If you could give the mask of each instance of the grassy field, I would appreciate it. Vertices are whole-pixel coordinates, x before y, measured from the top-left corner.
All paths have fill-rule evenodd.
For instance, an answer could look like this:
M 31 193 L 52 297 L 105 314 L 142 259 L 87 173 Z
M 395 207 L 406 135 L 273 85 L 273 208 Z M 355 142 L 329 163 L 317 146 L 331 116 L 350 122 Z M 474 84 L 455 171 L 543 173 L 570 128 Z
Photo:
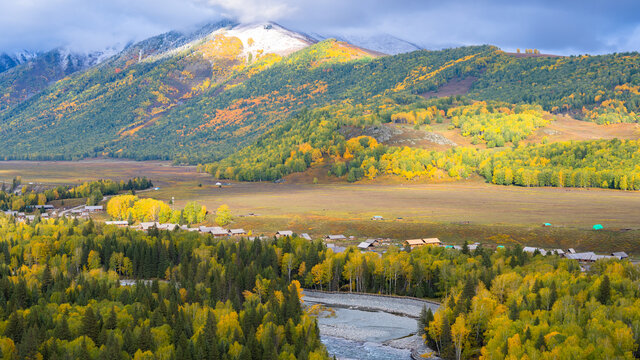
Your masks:
M 620 250 L 638 253 L 640 248 L 640 193 L 596 189 L 533 188 L 509 187 L 487 184 L 478 179 L 461 182 L 437 184 L 395 184 L 383 183 L 347 184 L 336 182 L 315 185 L 292 181 L 282 184 L 266 183 L 231 183 L 219 188 L 215 185 L 216 180 L 207 175 L 197 173 L 193 167 L 175 167 L 163 162 L 139 162 L 95 160 L 79 162 L 0 162 L 0 179 L 10 179 L 18 174 L 26 181 L 45 183 L 74 183 L 101 178 L 127 179 L 136 176 L 147 176 L 161 189 L 140 194 L 168 201 L 173 197 L 178 208 L 195 199 L 213 211 L 222 203 L 228 204 L 236 217 L 232 227 L 242 227 L 256 234 L 269 234 L 282 229 L 289 229 L 318 236 L 334 233 L 363 237 L 386 237 L 398 239 L 436 236 L 447 242 L 477 241 L 499 244 L 518 242 L 522 244 L 595 250 L 605 252 Z M 603 224 L 605 231 L 591 231 L 593 224 Z M 373 221 L 369 219 L 375 215 L 382 215 L 386 221 Z M 542 227 L 545 222 L 551 223 L 552 227 Z
M 174 196 L 178 205 L 195 198 L 212 210 L 223 203 L 228 204 L 237 216 L 233 227 L 242 227 L 255 233 L 271 234 L 278 230 L 289 229 L 317 236 L 332 234 L 352 235 L 357 238 L 382 237 L 401 239 L 436 236 L 447 242 L 461 243 L 466 240 L 497 244 L 521 243 L 525 245 L 581 249 L 608 252 L 615 250 L 637 252 L 640 248 L 640 193 L 589 189 L 526 188 L 497 186 L 478 181 L 426 185 L 352 184 L 324 184 L 316 185 L 302 184 L 236 183 L 219 189 L 206 181 L 199 187 L 186 183 L 174 188 L 166 188 L 153 196 L 167 199 Z M 599 223 L 605 226 L 606 231 L 593 231 L 592 226 Z M 382 215 L 385 221 L 371 221 L 373 215 Z M 552 227 L 542 227 L 545 222 L 551 223 Z
M 69 185 L 81 183 L 85 181 L 102 179 L 127 180 L 132 178 L 145 176 L 153 181 L 156 186 L 168 186 L 198 178 L 208 178 L 207 175 L 197 173 L 195 167 L 189 166 L 175 167 L 169 162 L 141 162 L 100 159 L 73 162 L 67 161 L 53 161 L 49 162 L 33 161 L 0 161 L 0 180 L 9 183 L 15 176 L 21 176 L 23 183 L 33 182 L 37 183 Z

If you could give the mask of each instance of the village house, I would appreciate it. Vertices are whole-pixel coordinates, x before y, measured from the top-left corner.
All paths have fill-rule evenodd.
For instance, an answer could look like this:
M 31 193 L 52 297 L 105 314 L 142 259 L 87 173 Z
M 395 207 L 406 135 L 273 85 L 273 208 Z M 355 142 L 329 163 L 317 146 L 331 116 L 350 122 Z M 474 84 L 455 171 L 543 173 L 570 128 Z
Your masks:
M 346 251 L 346 247 L 338 246 L 334 244 L 327 244 L 327 248 L 332 250 L 335 253 L 341 253 L 345 251 Z
M 425 245 L 422 239 L 410 239 L 404 241 L 404 246 L 407 247 L 407 246 L 411 248 L 411 249 Z
M 525 247 L 521 250 L 523 250 L 523 252 L 530 253 L 532 254 L 536 252 L 536 250 L 545 257 L 547 255 L 547 251 L 545 249 L 533 247 Z
M 616 258 L 616 257 L 608 255 L 598 255 L 593 252 L 585 252 L 581 253 L 573 253 L 565 254 L 565 258 L 577 260 L 580 262 L 588 262 L 586 263 L 594 262 L 601 259 L 607 259 Z
M 105 224 L 108 225 L 114 225 L 120 227 L 124 227 L 128 226 L 128 221 L 105 221 Z
M 480 245 L 481 244 L 477 242 L 475 243 L 466 245 L 470 252 L 471 251 L 475 251 Z M 454 245 L 453 248 L 457 250 L 463 250 L 463 245 Z
M 84 207 L 84 210 L 90 212 L 94 212 L 103 211 L 103 207 L 102 205 L 92 206 L 88 206 L 88 205 Z
M 197 231 L 201 231 L 200 230 L 199 228 L 191 228 L 187 225 L 182 225 L 179 227 L 183 230 L 191 232 Z
M 34 205 L 33 208 L 34 209 L 42 210 L 47 211 L 54 210 L 54 206 L 52 205 Z
M 233 229 L 229 230 L 230 235 L 235 236 L 243 236 L 247 235 L 247 234 L 244 229 L 240 228 L 238 229 Z
M 312 240 L 311 236 L 307 233 L 303 233 L 299 236 L 302 238 L 309 241 L 313 241 Z
M 146 231 L 154 227 L 156 227 L 157 228 L 159 224 L 156 222 L 142 222 L 136 227 L 140 230 L 142 230 Z
M 215 227 L 209 232 L 215 237 L 225 237 L 230 235 L 229 231 L 226 229 L 219 227 Z
M 158 224 L 157 228 L 160 230 L 167 230 L 172 231 L 176 229 L 176 228 L 180 226 L 177 224 L 167 223 L 163 223 L 165 224 Z
M 346 238 L 344 235 L 340 234 L 335 234 L 337 235 L 327 235 L 325 238 L 325 240 L 332 241 L 342 240 L 346 240 Z
M 408 246 L 412 249 L 417 247 L 426 246 L 424 245 L 437 246 L 441 246 L 441 241 L 437 238 L 427 238 L 423 239 L 414 239 L 406 240 L 404 243 L 405 247 Z
M 364 250 L 372 248 L 379 245 L 379 243 L 378 239 L 367 239 L 367 240 L 360 243 L 357 247 L 362 250 Z
M 426 239 L 422 239 L 425 245 L 431 245 L 440 246 L 442 245 L 441 241 L 437 238 L 424 238 Z
M 381 216 L 374 216 L 370 219 L 372 220 L 381 221 L 379 220 L 383 220 L 385 219 Z
M 620 260 L 627 259 L 629 257 L 627 253 L 625 252 L 615 252 L 611 254 L 611 255 L 619 259 Z
M 275 238 L 285 237 L 287 236 L 292 237 L 293 235 L 293 231 L 289 230 L 280 230 L 282 231 L 277 231 L 275 235 L 277 237 Z

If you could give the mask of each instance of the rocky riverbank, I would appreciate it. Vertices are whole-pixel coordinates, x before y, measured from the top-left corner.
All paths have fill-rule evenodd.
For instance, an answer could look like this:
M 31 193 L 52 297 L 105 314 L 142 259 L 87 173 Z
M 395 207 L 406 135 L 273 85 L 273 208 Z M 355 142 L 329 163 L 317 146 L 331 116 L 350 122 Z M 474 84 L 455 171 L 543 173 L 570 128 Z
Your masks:
M 383 311 L 388 313 L 418 318 L 423 307 L 425 305 L 434 312 L 439 308 L 439 304 L 432 301 L 403 297 L 386 296 L 373 294 L 332 292 L 323 292 L 311 290 L 304 290 L 304 296 L 303 300 L 316 303 L 320 303 L 329 306 L 337 306 L 357 308 L 363 310 L 376 310 Z
M 407 350 L 418 354 L 433 353 L 433 351 L 424 345 L 422 338 L 416 334 L 417 326 L 415 319 L 419 316 L 424 304 L 433 311 L 437 310 L 439 304 L 429 301 L 411 298 L 383 296 L 371 294 L 347 293 L 333 293 L 304 290 L 304 298 L 306 305 L 321 304 L 333 308 L 336 316 L 319 318 L 319 328 L 322 336 L 345 339 L 359 343 L 376 343 L 383 347 L 385 346 L 397 349 Z

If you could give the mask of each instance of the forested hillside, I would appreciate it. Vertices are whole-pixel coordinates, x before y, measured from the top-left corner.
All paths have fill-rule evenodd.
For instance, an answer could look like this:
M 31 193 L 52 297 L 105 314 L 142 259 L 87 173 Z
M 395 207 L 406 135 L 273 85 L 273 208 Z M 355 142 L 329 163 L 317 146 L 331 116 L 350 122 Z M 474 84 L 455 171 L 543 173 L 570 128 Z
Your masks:
M 514 103 L 523 103 L 538 104 L 553 112 L 570 112 L 579 118 L 600 123 L 635 122 L 639 120 L 637 113 L 640 108 L 640 55 L 636 53 L 624 53 L 619 54 L 592 56 L 551 57 L 529 57 L 521 58 L 502 56 L 501 61 L 490 64 L 486 72 L 472 87 L 470 94 L 473 98 L 498 100 Z
M 40 54 L 30 54 L 28 58 L 23 58 L 20 63 L 14 63 L 7 70 L 0 66 L 0 113 L 22 102 L 44 90 L 52 84 L 61 79 L 89 68 L 98 64 L 109 55 L 102 52 L 97 52 L 86 54 L 75 53 L 63 48 L 59 48 Z
M 530 144 L 548 144 L 550 128 L 559 116 L 600 124 L 595 133 L 579 139 L 598 139 L 597 131 L 607 131 L 609 124 L 637 122 L 640 103 L 640 54 L 633 53 L 592 56 L 555 57 L 551 56 L 515 57 L 491 46 L 476 46 L 384 56 L 330 38 L 320 43 L 271 23 L 247 25 L 224 22 L 210 25 L 188 35 L 172 32 L 132 45 L 110 60 L 47 85 L 44 90 L 15 97 L 15 87 L 30 77 L 19 75 L 27 68 L 22 65 L 0 74 L 4 94 L 0 117 L 1 159 L 74 159 L 99 156 L 173 160 L 179 163 L 206 164 L 205 169 L 218 177 L 245 180 L 272 180 L 325 163 L 330 174 L 352 181 L 384 175 L 398 175 L 407 179 L 442 180 L 465 178 L 477 172 L 491 182 L 529 186 L 557 184 L 542 175 L 535 181 L 520 181 L 527 166 L 512 167 L 503 181 L 500 174 L 506 165 L 478 168 L 481 162 L 504 153 L 525 161 Z M 594 186 L 624 188 L 622 178 L 626 176 L 627 189 L 634 189 L 638 162 L 625 146 L 608 155 L 629 161 L 609 161 L 617 175 L 567 182 L 562 186 Z M 409 128 L 446 146 L 431 148 L 418 146 L 396 147 L 368 135 L 367 130 L 384 124 Z M 563 166 L 564 173 L 577 171 L 600 172 L 584 162 Z M 637 140 L 639 133 L 628 127 L 625 139 Z M 575 144 L 589 152 L 597 148 L 588 144 Z M 552 141 L 574 140 L 569 136 Z M 520 149 L 510 155 L 511 147 Z
M 58 82 L 44 92 L 0 114 L 0 136 L 6 145 L 0 153 L 9 158 L 49 159 L 106 155 L 118 157 L 176 159 L 189 162 L 213 160 L 229 153 L 284 120 L 304 106 L 313 107 L 340 101 L 368 102 L 370 98 L 386 93 L 412 89 L 419 92 L 430 90 L 460 74 L 476 74 L 498 50 L 490 47 L 473 47 L 434 52 L 419 52 L 375 59 L 370 53 L 345 43 L 329 40 L 309 47 L 286 57 L 275 54 L 244 58 L 244 45 L 238 39 L 219 34 L 212 40 L 197 43 L 187 50 L 141 62 L 129 61 L 122 67 L 103 66 Z
M 469 178 L 474 174 L 482 175 L 488 182 L 503 185 L 575 187 L 595 187 L 628 190 L 640 190 L 640 157 L 638 140 L 598 140 L 561 142 L 546 144 L 518 143 L 547 120 L 545 113 L 535 107 L 525 106 L 507 107 L 502 104 L 477 102 L 473 105 L 466 105 L 468 101 L 442 98 L 416 103 L 409 107 L 385 101 L 388 112 L 372 113 L 366 109 L 349 106 L 329 107 L 299 113 L 296 117 L 258 138 L 255 143 L 222 160 L 200 168 L 216 177 L 244 181 L 276 180 L 292 173 L 301 172 L 313 166 L 325 166 L 331 175 L 351 182 L 385 176 L 398 176 L 408 180 L 450 181 Z M 347 138 L 338 130 L 345 127 L 365 127 L 397 117 L 414 117 L 409 120 L 426 123 L 437 122 L 442 113 L 451 115 L 451 127 L 462 127 L 468 136 L 474 136 L 474 142 L 487 141 L 488 148 L 459 146 L 444 150 L 431 150 L 413 147 L 388 146 L 367 135 Z M 505 147 L 505 141 L 511 141 L 512 147 Z M 474 129 L 482 129 L 482 133 L 473 134 Z

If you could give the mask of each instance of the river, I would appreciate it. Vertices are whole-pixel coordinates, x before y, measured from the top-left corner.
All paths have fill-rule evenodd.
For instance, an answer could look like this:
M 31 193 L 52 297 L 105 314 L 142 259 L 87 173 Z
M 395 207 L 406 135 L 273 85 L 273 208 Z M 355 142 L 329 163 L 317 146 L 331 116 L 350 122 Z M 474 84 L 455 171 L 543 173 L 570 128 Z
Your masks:
M 429 352 L 428 348 L 423 347 L 421 339 L 415 334 L 417 330 L 417 319 L 424 303 L 435 311 L 439 305 L 414 299 L 382 297 L 360 294 L 336 293 L 322 293 L 305 290 L 305 305 L 322 304 L 334 310 L 336 316 L 327 316 L 327 312 L 317 318 L 322 341 L 331 355 L 335 355 L 338 359 L 369 360 L 395 359 L 399 360 L 410 359 L 411 349 L 419 349 L 423 352 Z

